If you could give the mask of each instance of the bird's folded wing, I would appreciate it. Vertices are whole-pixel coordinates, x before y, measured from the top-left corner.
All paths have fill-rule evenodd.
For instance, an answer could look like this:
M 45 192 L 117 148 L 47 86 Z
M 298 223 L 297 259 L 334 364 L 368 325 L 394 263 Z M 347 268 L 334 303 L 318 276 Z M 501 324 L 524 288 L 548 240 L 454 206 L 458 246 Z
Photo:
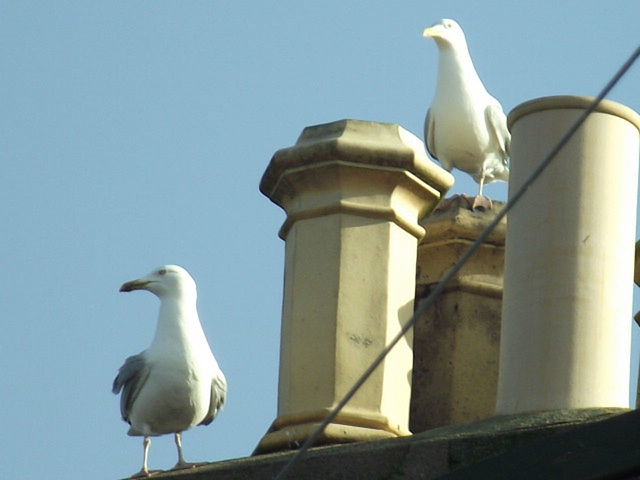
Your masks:
M 503 162 L 506 167 L 509 155 L 511 135 L 507 127 L 506 117 L 500 104 L 497 100 L 491 98 L 491 100 L 485 109 L 485 118 L 488 130 L 501 151 L 503 155 Z
M 214 419 L 222 408 L 223 408 L 226 401 L 227 391 L 227 385 L 225 377 L 221 373 L 213 378 L 211 388 L 211 396 L 209 410 L 207 414 L 200 424 L 201 425 L 209 425 Z
M 120 407 L 122 418 L 129 423 L 129 414 L 132 406 L 148 377 L 150 372 L 151 367 L 146 360 L 143 353 L 129 357 L 125 361 L 114 380 L 112 390 L 115 395 L 122 390 L 120 402 Z
M 426 141 L 426 147 L 428 152 L 433 159 L 438 159 L 436 155 L 435 148 L 434 134 L 435 130 L 435 123 L 433 115 L 431 115 L 431 109 L 428 109 L 424 127 L 424 137 Z

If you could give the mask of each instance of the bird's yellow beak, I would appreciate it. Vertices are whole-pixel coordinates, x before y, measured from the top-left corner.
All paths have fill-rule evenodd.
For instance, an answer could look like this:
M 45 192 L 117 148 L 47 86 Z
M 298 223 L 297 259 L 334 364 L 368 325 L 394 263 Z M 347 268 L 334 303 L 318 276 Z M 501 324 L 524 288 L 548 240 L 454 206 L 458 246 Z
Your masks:
M 432 26 L 427 28 L 423 31 L 423 36 L 426 37 L 435 37 L 439 36 L 439 32 L 437 28 Z

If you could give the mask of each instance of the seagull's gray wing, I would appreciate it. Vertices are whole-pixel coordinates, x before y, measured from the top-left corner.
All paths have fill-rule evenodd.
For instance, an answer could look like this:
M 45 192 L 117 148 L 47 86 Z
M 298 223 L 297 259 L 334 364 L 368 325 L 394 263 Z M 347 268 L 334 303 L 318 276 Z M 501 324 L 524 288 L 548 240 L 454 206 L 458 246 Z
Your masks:
M 123 420 L 129 423 L 129 415 L 132 406 L 148 377 L 151 369 L 144 356 L 144 352 L 127 358 L 118 373 L 113 383 L 112 392 L 117 394 L 122 390 L 120 402 L 120 409 Z
M 226 402 L 227 388 L 226 378 L 221 374 L 214 377 L 211 387 L 211 397 L 209 409 L 206 416 L 199 425 L 209 425 L 215 418 Z
M 428 152 L 434 159 L 438 160 L 435 151 L 435 140 L 434 142 L 435 122 L 433 116 L 431 113 L 431 109 L 428 109 L 427 114 L 425 120 L 424 131 L 424 135 L 426 147 Z
M 499 102 L 492 97 L 491 100 L 485 109 L 485 119 L 489 132 L 502 154 L 503 160 L 503 164 L 507 167 L 510 148 L 511 135 L 508 130 L 506 117 Z

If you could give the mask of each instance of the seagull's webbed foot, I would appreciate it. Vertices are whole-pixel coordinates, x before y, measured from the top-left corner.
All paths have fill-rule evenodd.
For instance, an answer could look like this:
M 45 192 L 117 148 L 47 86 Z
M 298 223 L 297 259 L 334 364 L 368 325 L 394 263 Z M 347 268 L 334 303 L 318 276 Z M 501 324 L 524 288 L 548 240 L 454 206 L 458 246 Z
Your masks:
M 172 471 L 179 470 L 183 470 L 197 467 L 201 466 L 206 465 L 209 463 L 207 462 L 192 462 L 178 461 L 175 466 L 170 470 Z
M 464 193 L 458 196 L 465 201 L 469 207 L 470 208 L 472 208 L 475 197 L 471 197 Z
M 492 209 L 492 202 L 490 198 L 483 195 L 477 195 L 474 199 L 473 203 L 471 207 L 473 211 L 479 211 L 483 212 Z
M 436 210 L 447 210 L 452 203 L 458 198 L 458 195 L 453 195 L 453 196 L 446 198 L 442 198 L 438 204 L 436 208 L 438 209 Z
M 142 468 L 140 471 L 128 477 L 132 479 L 137 478 L 143 478 L 151 476 L 162 472 L 162 470 L 150 470 L 146 468 Z

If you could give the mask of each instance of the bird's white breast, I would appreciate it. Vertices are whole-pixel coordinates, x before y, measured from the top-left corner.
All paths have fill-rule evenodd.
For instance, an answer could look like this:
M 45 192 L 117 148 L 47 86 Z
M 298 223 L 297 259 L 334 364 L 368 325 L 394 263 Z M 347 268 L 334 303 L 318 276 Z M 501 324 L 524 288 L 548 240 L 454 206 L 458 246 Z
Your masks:
M 157 435 L 185 430 L 199 424 L 204 418 L 209 408 L 211 393 L 211 383 L 217 366 L 211 354 L 209 362 L 204 354 L 198 358 L 173 357 L 168 355 L 153 355 L 153 352 L 149 352 L 148 360 L 151 370 L 148 378 L 132 407 L 130 419 L 133 428 L 144 435 Z
M 211 399 L 211 386 L 213 378 L 219 369 L 196 315 L 188 321 L 159 322 L 153 344 L 145 351 L 145 358 L 151 368 L 149 376 L 131 409 L 130 420 L 133 428 L 145 434 L 156 435 L 185 430 L 200 423 L 207 414 Z
M 483 113 L 471 107 L 467 102 L 460 101 L 452 104 L 433 104 L 432 109 L 436 126 L 434 138 L 435 150 L 438 157 L 443 163 L 452 165 L 459 169 L 472 173 L 480 169 L 485 155 L 490 149 L 490 136 L 486 124 Z

